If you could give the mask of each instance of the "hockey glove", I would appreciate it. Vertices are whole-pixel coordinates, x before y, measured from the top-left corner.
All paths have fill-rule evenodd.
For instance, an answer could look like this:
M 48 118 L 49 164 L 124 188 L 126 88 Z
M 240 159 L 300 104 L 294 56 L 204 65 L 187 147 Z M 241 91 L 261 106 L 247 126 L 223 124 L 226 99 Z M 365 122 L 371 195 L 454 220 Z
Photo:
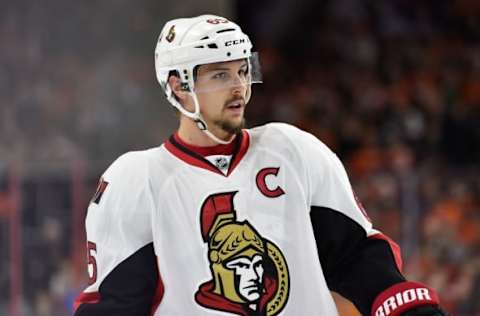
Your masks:
M 403 313 L 402 316 L 450 316 L 449 314 L 439 307 L 437 306 L 427 305 L 423 305 L 425 306 L 420 306 L 407 311 L 407 312 Z
M 371 314 L 373 316 L 448 316 L 448 314 L 438 307 L 439 302 L 437 294 L 430 288 L 420 283 L 412 282 L 404 282 L 393 285 L 378 295 L 373 304 Z

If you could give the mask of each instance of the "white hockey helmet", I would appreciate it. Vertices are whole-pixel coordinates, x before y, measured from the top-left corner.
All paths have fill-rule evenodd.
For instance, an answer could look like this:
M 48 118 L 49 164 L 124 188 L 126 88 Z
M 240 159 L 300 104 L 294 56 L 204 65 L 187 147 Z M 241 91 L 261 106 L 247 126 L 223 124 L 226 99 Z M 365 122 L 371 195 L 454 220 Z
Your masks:
M 182 113 L 196 121 L 199 128 L 209 133 L 206 124 L 202 118 L 195 90 L 194 70 L 196 66 L 212 63 L 244 59 L 248 60 L 247 90 L 246 103 L 250 97 L 250 84 L 262 81 L 257 54 L 251 52 L 252 45 L 247 35 L 243 33 L 238 25 L 222 17 L 213 15 L 203 15 L 199 17 L 175 19 L 170 21 L 165 24 L 158 39 L 155 51 L 155 66 L 157 79 L 164 90 L 168 101 Z M 173 72 L 180 77 L 182 88 L 191 94 L 195 104 L 194 112 L 187 111 L 178 101 L 168 83 L 168 78 Z M 215 138 L 213 139 L 220 143 L 225 143 Z

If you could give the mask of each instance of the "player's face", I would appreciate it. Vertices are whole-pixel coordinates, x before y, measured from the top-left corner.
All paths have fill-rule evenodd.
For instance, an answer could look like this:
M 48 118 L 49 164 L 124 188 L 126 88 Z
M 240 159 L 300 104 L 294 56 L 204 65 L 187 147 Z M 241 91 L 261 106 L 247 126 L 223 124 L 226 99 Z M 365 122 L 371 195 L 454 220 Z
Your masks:
M 241 257 L 228 262 L 225 266 L 229 269 L 234 270 L 237 288 L 240 296 L 250 302 L 255 302 L 260 298 L 262 291 L 262 281 L 264 270 L 263 263 L 263 259 L 261 255 L 255 255 L 253 258 Z
M 244 120 L 245 100 L 249 83 L 247 78 L 248 65 L 246 60 L 234 61 L 202 65 L 198 68 L 197 77 L 195 84 L 195 89 L 203 116 L 211 131 L 220 136 L 229 135 L 237 133 L 244 127 Z

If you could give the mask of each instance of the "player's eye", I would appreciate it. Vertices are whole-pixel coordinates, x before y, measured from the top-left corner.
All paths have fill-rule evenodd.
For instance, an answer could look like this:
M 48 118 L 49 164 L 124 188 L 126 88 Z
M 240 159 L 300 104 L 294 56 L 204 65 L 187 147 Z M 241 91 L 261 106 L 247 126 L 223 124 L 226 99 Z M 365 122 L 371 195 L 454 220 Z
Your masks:
M 228 74 L 225 72 L 220 72 L 215 74 L 214 74 L 212 78 L 215 79 L 222 80 L 226 80 L 228 78 Z
M 243 77 L 247 75 L 247 71 L 246 68 L 241 68 L 238 73 L 239 75 Z

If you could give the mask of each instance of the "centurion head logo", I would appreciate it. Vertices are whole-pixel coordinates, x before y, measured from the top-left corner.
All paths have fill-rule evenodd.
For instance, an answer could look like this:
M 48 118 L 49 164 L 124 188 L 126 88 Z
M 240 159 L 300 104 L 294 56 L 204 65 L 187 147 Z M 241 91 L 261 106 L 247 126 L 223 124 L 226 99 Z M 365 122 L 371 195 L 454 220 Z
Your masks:
M 237 222 L 233 201 L 236 191 L 210 195 L 204 202 L 201 209 L 201 228 L 203 240 L 208 244 L 208 256 L 212 279 L 200 285 L 195 295 L 196 302 L 206 308 L 222 311 L 244 316 L 266 316 L 277 315 L 286 305 L 289 293 L 289 277 L 287 264 L 283 255 L 277 246 L 267 239 L 263 237 L 247 221 Z

